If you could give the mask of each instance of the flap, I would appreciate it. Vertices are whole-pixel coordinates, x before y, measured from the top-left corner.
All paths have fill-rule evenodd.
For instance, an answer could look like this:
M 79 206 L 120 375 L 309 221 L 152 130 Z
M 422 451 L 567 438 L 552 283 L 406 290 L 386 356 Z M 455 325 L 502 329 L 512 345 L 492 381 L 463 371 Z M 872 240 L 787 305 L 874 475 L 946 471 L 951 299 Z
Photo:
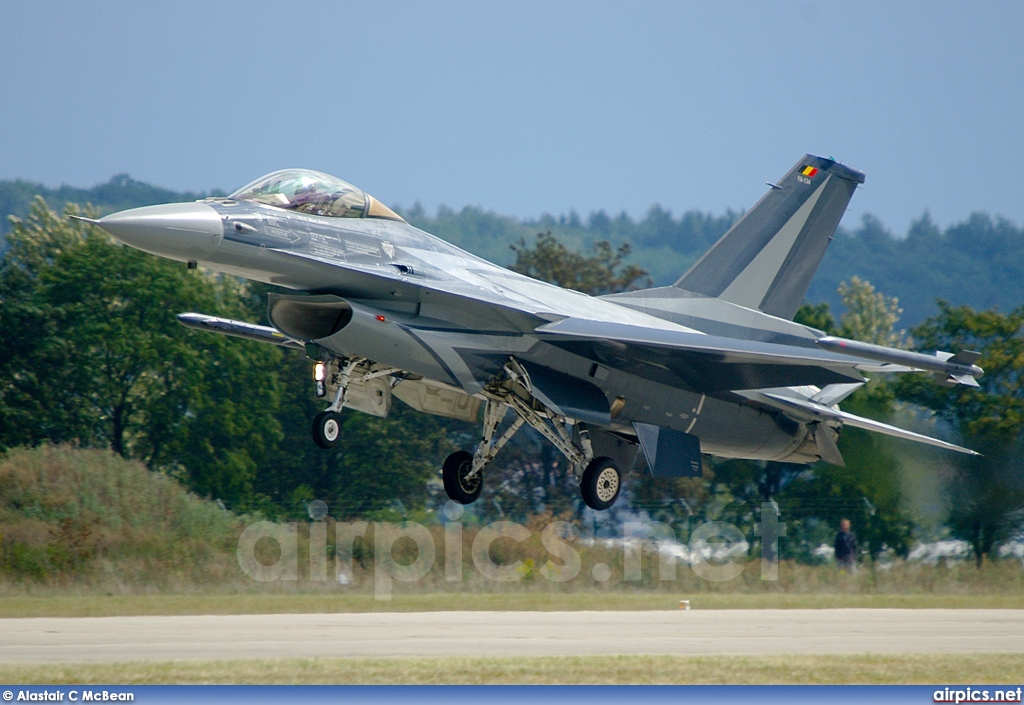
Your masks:
M 702 393 L 811 384 L 821 387 L 837 383 L 864 382 L 856 368 L 858 364 L 876 364 L 871 361 L 838 354 L 814 347 L 803 347 L 706 335 L 681 329 L 659 328 L 572 318 L 537 327 L 534 332 L 548 343 L 639 376 L 673 386 L 678 386 Z

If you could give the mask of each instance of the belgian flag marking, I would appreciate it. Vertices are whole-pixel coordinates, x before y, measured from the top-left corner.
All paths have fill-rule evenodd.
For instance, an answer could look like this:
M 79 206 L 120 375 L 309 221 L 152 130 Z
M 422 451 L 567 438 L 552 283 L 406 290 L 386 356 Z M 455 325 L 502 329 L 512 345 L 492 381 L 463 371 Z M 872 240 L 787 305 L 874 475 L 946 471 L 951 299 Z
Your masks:
M 809 178 L 813 177 L 820 171 L 816 168 L 808 165 L 809 166 L 804 166 L 800 173 L 801 175 Z

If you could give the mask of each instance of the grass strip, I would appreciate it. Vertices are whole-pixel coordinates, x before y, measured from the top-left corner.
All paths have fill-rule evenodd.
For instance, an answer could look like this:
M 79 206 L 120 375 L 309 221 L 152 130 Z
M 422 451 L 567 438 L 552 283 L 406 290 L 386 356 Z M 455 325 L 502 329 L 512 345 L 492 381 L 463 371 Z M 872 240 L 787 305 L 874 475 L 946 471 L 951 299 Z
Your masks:
M 0 664 L 0 682 L 14 684 L 247 684 L 924 684 L 940 682 L 962 684 L 1018 684 L 1024 672 L 1020 654 L 935 654 L 859 655 L 691 656 L 648 656 L 640 655 L 565 657 L 329 659 L 325 658 L 233 661 L 184 661 L 95 664 Z
M 842 608 L 966 608 L 1024 609 L 1024 595 L 846 594 L 747 594 L 701 593 L 694 594 L 581 592 L 565 593 L 537 592 L 505 592 L 501 593 L 436 593 L 396 595 L 389 601 L 381 601 L 368 594 L 204 594 L 16 596 L 0 597 L 0 618 L 35 617 L 76 617 L 162 615 L 385 612 L 460 611 L 670 610 L 678 609 L 680 600 L 688 599 L 692 609 L 819 609 Z

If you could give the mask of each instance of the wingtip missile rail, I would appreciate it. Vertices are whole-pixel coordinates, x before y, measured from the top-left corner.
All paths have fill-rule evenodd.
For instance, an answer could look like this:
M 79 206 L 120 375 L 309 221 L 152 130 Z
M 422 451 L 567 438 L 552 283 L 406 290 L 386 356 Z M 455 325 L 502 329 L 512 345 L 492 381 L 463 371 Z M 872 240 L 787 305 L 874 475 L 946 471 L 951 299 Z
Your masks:
M 905 366 L 934 373 L 939 383 L 947 385 L 963 384 L 970 386 L 978 386 L 976 379 L 984 374 L 984 370 L 974 363 L 980 358 L 980 353 L 972 351 L 962 351 L 954 355 L 947 352 L 937 352 L 933 355 L 903 350 L 832 336 L 825 336 L 817 340 L 817 346 L 829 351 L 891 364 Z

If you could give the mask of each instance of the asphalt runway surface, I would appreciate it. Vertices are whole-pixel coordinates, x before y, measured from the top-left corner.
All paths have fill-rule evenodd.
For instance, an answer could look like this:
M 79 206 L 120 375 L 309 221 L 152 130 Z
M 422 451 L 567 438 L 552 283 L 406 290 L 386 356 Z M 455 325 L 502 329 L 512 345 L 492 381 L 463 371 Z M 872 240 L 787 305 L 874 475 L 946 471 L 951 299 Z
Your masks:
M 305 657 L 553 656 L 605 654 L 749 655 L 871 653 L 1024 653 L 1024 610 L 918 609 L 836 609 L 828 610 L 748 610 L 516 612 L 455 612 L 300 614 L 0 619 L 0 662 L 110 662 L 144 660 L 209 660 Z

